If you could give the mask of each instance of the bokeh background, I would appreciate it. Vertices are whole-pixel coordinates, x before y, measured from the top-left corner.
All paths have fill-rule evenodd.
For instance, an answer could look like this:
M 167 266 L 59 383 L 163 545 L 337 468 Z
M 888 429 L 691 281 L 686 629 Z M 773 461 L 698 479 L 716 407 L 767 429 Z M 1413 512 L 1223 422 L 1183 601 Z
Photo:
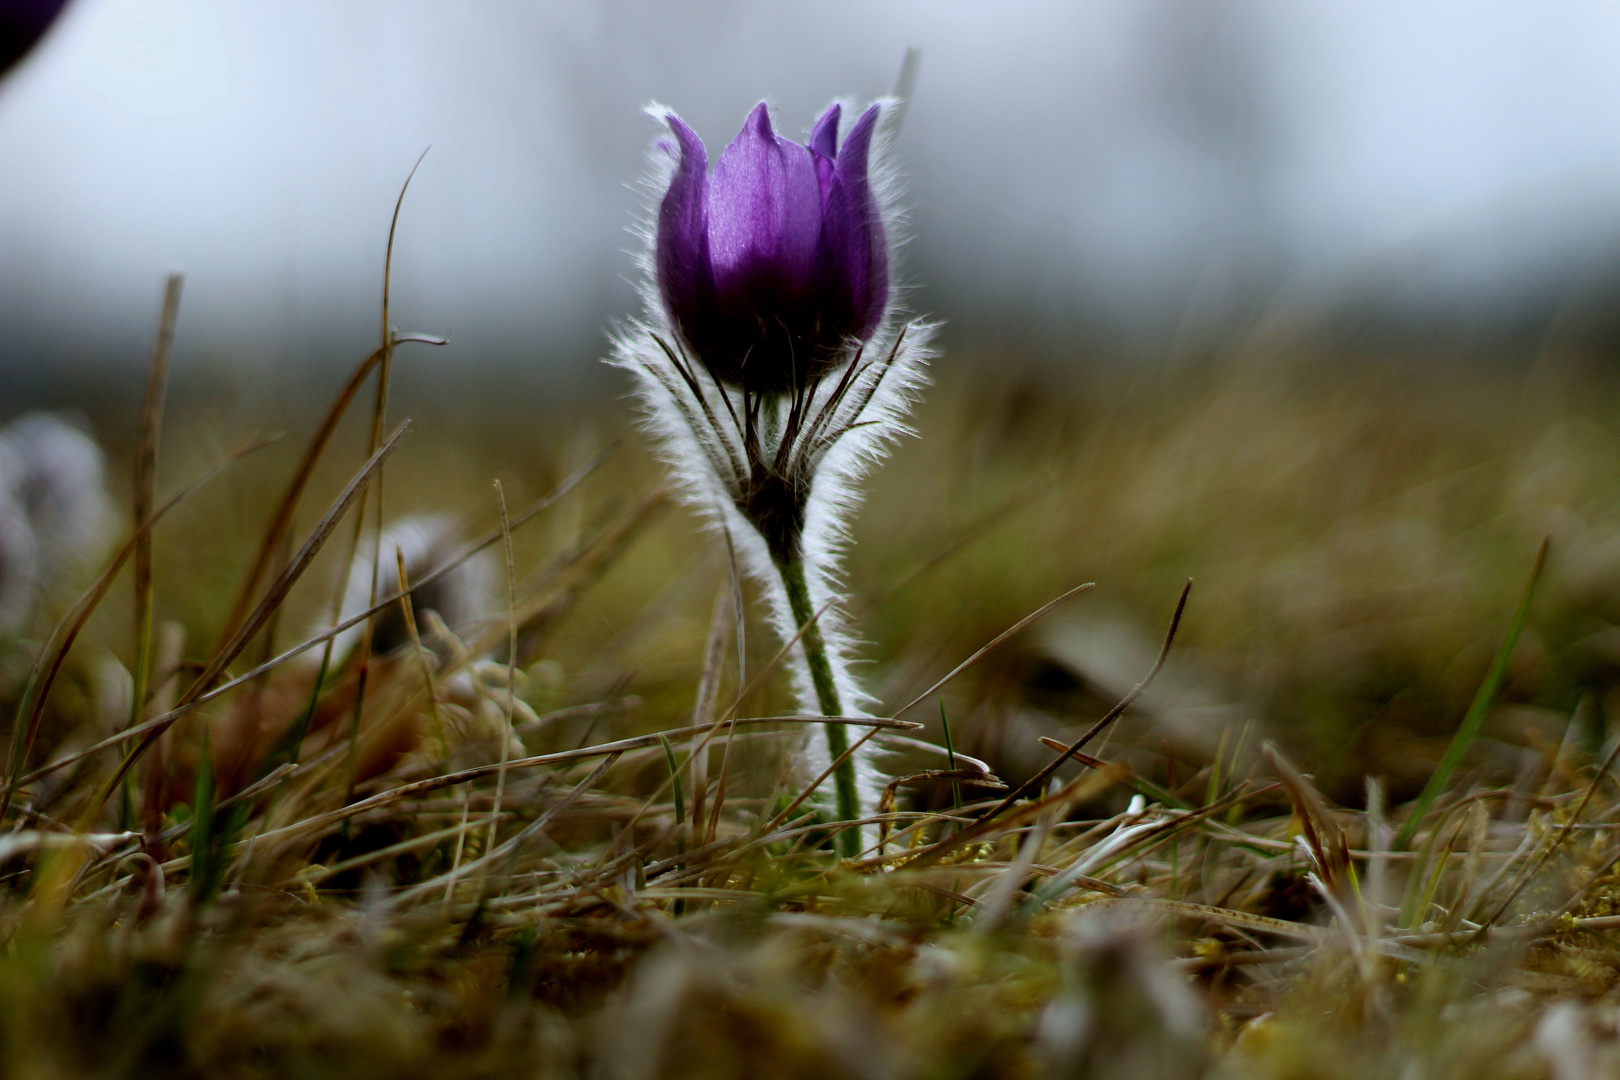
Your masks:
M 946 695 L 963 743 L 1015 779 L 1040 763 L 1039 738 L 1088 724 L 1144 670 L 1183 578 L 1200 581 L 1175 659 L 1117 750 L 1174 787 L 1227 747 L 1276 738 L 1304 757 L 1337 798 L 1358 799 L 1363 771 L 1385 776 L 1395 798 L 1416 791 L 1473 694 L 1544 536 L 1554 553 L 1509 683 L 1471 765 L 1520 779 L 1564 739 L 1601 743 L 1620 707 L 1620 102 L 1620 11 L 1603 2 L 886 2 L 212 3 L 207 0 L 73 0 L 38 48 L 0 83 L 0 420 L 39 407 L 74 409 L 109 450 L 117 499 L 165 273 L 185 271 L 164 489 L 272 420 L 300 437 L 376 338 L 384 243 L 399 185 L 429 146 L 403 207 L 395 252 L 393 321 L 403 330 L 450 336 L 448 347 L 400 352 L 394 414 L 417 417 L 417 434 L 390 467 L 386 506 L 492 520 L 488 478 L 501 475 L 514 501 L 537 494 L 615 437 L 627 442 L 583 505 L 519 538 L 520 563 L 540 567 L 607 528 L 660 474 L 629 424 L 622 379 L 600 362 L 610 325 L 635 311 L 632 224 L 655 125 L 641 111 L 653 99 L 678 109 L 715 148 L 762 96 L 794 134 L 836 95 L 870 99 L 894 88 L 907 48 L 922 58 L 897 150 L 907 182 L 909 303 L 943 322 L 937 384 L 917 416 L 920 432 L 875 479 L 851 551 L 852 603 L 879 703 L 894 708 L 1012 621 L 1078 580 L 1098 580 L 1096 594 L 999 651 Z M 548 705 L 634 694 L 642 728 L 686 710 L 721 560 L 687 515 L 667 509 L 604 563 L 548 632 Z M 216 629 L 298 438 L 176 514 L 160 539 L 159 616 Z M 324 483 L 339 485 L 364 442 L 359 421 Z M 126 647 L 115 597 L 104 641 Z

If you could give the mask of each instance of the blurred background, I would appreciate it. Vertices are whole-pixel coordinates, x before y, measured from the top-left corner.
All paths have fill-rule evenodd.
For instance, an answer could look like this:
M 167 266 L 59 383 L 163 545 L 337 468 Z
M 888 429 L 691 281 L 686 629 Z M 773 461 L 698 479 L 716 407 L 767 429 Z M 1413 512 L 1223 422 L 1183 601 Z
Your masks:
M 164 272 L 180 267 L 190 278 L 179 358 L 225 373 L 333 362 L 371 341 L 387 217 L 410 164 L 431 145 L 401 219 L 395 305 L 402 328 L 452 334 L 454 345 L 431 361 L 477 381 L 533 372 L 550 392 L 602 382 L 603 326 L 634 308 L 627 231 L 654 126 L 640 108 L 653 99 L 675 107 L 718 147 L 762 96 L 777 105 L 779 127 L 797 135 L 832 96 L 888 93 L 908 45 L 922 49 L 921 76 L 900 145 L 914 235 L 906 256 L 915 307 L 947 319 L 947 344 L 1012 345 L 1052 357 L 1164 358 L 1284 324 L 1353 348 L 1370 343 L 1518 356 L 1554 331 L 1567 341 L 1606 343 L 1620 331 L 1609 294 L 1620 268 L 1620 14 L 1608 3 L 1378 2 L 822 2 L 295 2 L 248 6 L 199 0 L 75 0 L 0 93 L 0 362 L 8 395 L 47 394 L 37 374 L 140 364 Z
M 1015 619 L 1079 580 L 1097 580 L 1097 593 L 993 655 L 946 695 L 964 745 L 1016 779 L 1042 760 L 1038 739 L 1090 722 L 1145 671 L 1182 580 L 1199 579 L 1175 660 L 1116 750 L 1171 787 L 1197 777 L 1221 748 L 1279 738 L 1349 800 L 1369 770 L 1406 796 L 1426 777 L 1498 644 L 1541 538 L 1553 538 L 1548 574 L 1503 699 L 1472 762 L 1500 779 L 1548 766 L 1562 744 L 1607 739 L 1620 689 L 1620 10 L 1610 4 L 1413 0 L 1023 2 L 294 2 L 254 5 L 188 0 L 72 0 L 36 49 L 0 82 L 0 420 L 38 407 L 74 409 L 112 454 L 111 490 L 127 506 L 127 454 L 165 273 L 186 272 L 161 488 L 169 490 L 271 419 L 296 435 L 183 507 L 160 531 L 159 616 L 216 631 L 303 434 L 376 339 L 384 244 L 399 185 L 430 145 L 403 207 L 395 252 L 393 320 L 403 330 L 450 336 L 447 348 L 400 352 L 394 409 L 419 425 L 389 469 L 387 507 L 492 520 L 489 477 L 501 475 L 514 502 L 537 495 L 612 439 L 627 441 L 578 507 L 518 538 L 524 568 L 591 548 L 662 474 L 630 427 L 622 379 L 599 362 L 612 321 L 635 313 L 633 236 L 657 100 L 678 110 L 717 149 L 762 96 L 792 136 L 834 97 L 889 93 L 908 47 L 920 49 L 920 74 L 898 146 L 911 215 L 904 273 L 913 309 L 943 320 L 942 355 L 913 440 L 876 477 L 857 526 L 849 573 L 873 691 L 894 708 Z M 547 629 L 547 706 L 634 695 L 642 728 L 685 714 L 721 560 L 682 511 L 638 517 Z M 334 491 L 363 453 L 363 420 L 352 418 L 321 491 Z M 126 653 L 128 631 L 115 594 L 104 641 Z M 314 619 L 319 588 L 294 600 Z

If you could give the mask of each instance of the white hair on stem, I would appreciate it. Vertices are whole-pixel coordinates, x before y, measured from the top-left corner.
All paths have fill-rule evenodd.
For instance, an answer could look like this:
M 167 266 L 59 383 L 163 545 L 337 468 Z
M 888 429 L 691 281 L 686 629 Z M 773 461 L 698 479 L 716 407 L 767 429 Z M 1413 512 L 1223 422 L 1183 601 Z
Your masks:
M 750 395 L 718 381 L 688 353 L 657 289 L 654 262 L 657 208 L 674 166 L 667 142 L 660 139 L 646 186 L 647 211 L 633 230 L 643 242 L 635 255 L 641 272 L 642 317 L 615 330 L 610 361 L 633 374 L 646 428 L 670 467 L 682 497 L 714 527 L 730 532 L 743 567 L 767 595 L 773 628 L 783 642 L 800 632 L 779 566 L 758 526 L 740 509 L 753 465 L 762 459 L 807 491 L 798 555 L 837 694 L 845 716 L 865 715 L 873 702 L 851 670 L 857 643 L 843 611 L 842 557 L 850 541 L 848 525 L 862 497 L 860 483 L 901 435 L 912 434 L 904 419 L 925 381 L 934 324 L 905 320 L 896 310 L 892 285 L 887 313 L 872 337 L 838 369 L 791 395 Z M 887 153 L 893 127 L 882 123 L 873 142 L 868 176 L 882 217 L 892 282 L 901 216 L 896 207 L 900 185 Z M 821 713 L 803 642 L 794 648 L 790 665 L 795 693 L 804 713 Z M 862 808 L 874 806 L 885 781 L 871 761 L 874 752 L 863 747 L 854 757 Z M 819 776 L 830 763 L 827 742 L 815 729 L 807 729 L 804 775 Z M 758 439 L 755 459 L 750 460 L 746 432 L 751 420 Z M 653 104 L 647 112 L 662 121 L 671 111 Z M 824 805 L 831 799 L 831 779 L 817 792 Z M 841 127 L 847 128 L 857 110 L 845 107 Z

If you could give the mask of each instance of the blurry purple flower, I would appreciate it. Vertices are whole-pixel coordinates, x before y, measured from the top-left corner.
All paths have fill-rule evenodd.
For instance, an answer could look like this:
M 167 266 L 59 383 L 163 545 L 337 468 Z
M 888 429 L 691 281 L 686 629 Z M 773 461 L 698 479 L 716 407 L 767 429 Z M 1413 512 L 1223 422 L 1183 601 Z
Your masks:
M 885 230 L 868 174 L 871 146 L 881 106 L 871 105 L 856 121 L 839 148 L 837 134 L 841 111 L 835 104 L 817 121 L 806 147 L 775 135 L 764 103 L 755 107 L 737 138 L 722 152 L 710 176 L 706 148 L 692 129 L 672 113 L 666 117 L 677 145 L 665 145 L 677 162 L 657 215 L 654 264 L 659 297 L 688 347 L 714 378 L 756 393 L 788 393 L 835 370 L 879 329 L 890 294 Z
M 0 0 L 0 74 L 4 73 L 25 56 L 44 34 L 65 5 L 66 0 Z

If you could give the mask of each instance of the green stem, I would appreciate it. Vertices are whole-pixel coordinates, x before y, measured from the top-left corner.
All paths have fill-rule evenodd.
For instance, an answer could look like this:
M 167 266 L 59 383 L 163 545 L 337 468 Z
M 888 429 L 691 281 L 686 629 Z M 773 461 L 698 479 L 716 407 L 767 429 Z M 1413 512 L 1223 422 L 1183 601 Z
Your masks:
M 825 716 L 843 716 L 842 709 L 822 633 L 811 604 L 802 560 L 778 563 L 795 623 L 802 632 L 801 642 L 805 651 L 820 712 Z M 843 759 L 834 772 L 837 815 L 845 822 L 860 818 L 860 811 L 855 764 L 852 756 Z M 849 748 L 847 728 L 840 724 L 825 725 L 830 758 L 834 762 L 844 757 Z M 859 829 L 847 828 L 838 833 L 838 845 L 841 856 L 852 858 L 859 854 L 861 847 Z

